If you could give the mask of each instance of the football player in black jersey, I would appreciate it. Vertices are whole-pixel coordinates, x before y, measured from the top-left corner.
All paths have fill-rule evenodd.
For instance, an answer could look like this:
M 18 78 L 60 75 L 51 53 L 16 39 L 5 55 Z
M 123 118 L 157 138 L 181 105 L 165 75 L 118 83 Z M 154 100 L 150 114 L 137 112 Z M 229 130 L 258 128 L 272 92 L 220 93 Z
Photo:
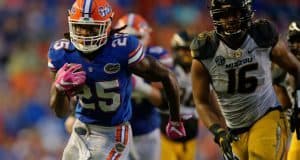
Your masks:
M 234 160 L 274 160 L 285 159 L 286 155 L 287 128 L 285 120 L 282 115 L 281 108 L 272 86 L 271 67 L 271 62 L 274 62 L 287 71 L 296 78 L 296 88 L 299 93 L 300 89 L 300 63 L 296 60 L 294 55 L 288 52 L 287 48 L 279 38 L 278 33 L 270 21 L 266 20 L 259 20 L 253 21 L 252 0 L 211 0 L 210 12 L 215 28 L 213 31 L 200 33 L 193 41 L 191 45 L 192 54 L 193 58 L 191 71 L 192 75 L 193 97 L 199 116 L 205 124 L 215 136 L 215 140 L 221 148 L 225 159 Z M 227 128 L 220 127 L 221 121 L 207 99 L 210 91 L 210 85 L 212 85 L 217 95 L 218 100 L 221 106 L 221 110 L 226 122 Z
M 288 31 L 288 42 L 290 51 L 295 55 L 298 61 L 300 61 L 300 22 L 297 22 L 295 21 L 290 23 Z M 296 132 L 293 132 L 289 150 L 288 153 L 288 160 L 296 160 L 300 159 L 300 142 L 297 138 Z M 293 124 L 291 125 L 296 125 L 291 127 L 294 127 L 296 129 L 297 124 L 299 124 L 300 122 L 299 118 L 298 119 L 296 115 L 292 116 Z M 290 79 L 292 89 L 291 87 L 292 92 L 293 91 L 295 90 L 295 81 L 294 79 Z
M 183 138 L 173 140 L 167 137 L 165 131 L 165 125 L 168 121 L 168 108 L 164 109 L 161 109 L 160 116 L 161 114 L 161 133 L 162 131 L 161 140 L 161 160 L 191 160 L 195 159 L 196 153 L 196 145 L 197 141 L 196 139 L 198 131 L 198 119 L 195 113 L 196 113 L 192 97 L 192 91 L 190 75 L 190 70 L 192 58 L 190 54 L 190 49 L 189 47 L 193 38 L 194 37 L 185 31 L 179 31 L 181 32 L 174 33 L 171 39 L 172 56 L 174 57 L 174 65 L 173 70 L 180 85 L 181 116 L 192 116 L 187 120 L 183 121 L 185 125 L 187 135 Z

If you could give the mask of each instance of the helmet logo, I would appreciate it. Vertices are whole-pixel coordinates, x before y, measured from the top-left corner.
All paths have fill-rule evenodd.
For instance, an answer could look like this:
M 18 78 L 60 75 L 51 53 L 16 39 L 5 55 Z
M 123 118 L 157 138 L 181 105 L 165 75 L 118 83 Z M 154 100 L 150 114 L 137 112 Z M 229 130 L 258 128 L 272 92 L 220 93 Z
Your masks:
M 99 7 L 98 11 L 101 16 L 104 17 L 110 14 L 112 11 L 111 7 L 108 5 L 107 6 Z

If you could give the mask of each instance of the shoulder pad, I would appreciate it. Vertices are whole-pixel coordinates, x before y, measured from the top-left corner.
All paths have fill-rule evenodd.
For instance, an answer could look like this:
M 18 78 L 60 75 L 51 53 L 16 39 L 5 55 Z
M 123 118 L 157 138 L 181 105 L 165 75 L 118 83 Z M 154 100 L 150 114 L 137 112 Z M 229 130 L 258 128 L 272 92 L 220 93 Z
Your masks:
M 193 40 L 190 46 L 192 54 L 192 57 L 197 59 L 202 60 L 206 59 L 211 58 L 214 56 L 216 51 L 219 44 L 219 40 L 216 37 L 215 32 L 211 31 L 212 32 L 205 32 L 201 33 L 193 39 Z
M 61 39 L 52 43 L 51 44 L 48 53 L 48 66 L 50 69 L 55 71 L 56 70 L 62 66 L 62 65 L 68 61 L 65 59 L 65 55 L 77 50 L 75 48 L 72 44 L 68 39 Z
M 63 50 L 67 52 L 71 52 L 76 50 L 75 48 L 69 39 L 61 39 L 59 40 L 58 40 L 52 43 L 50 47 L 50 49 L 52 49 L 58 51 Z
M 106 48 L 107 52 L 109 50 L 114 53 L 119 55 L 119 57 L 121 60 L 125 62 L 125 61 L 129 63 L 127 64 L 134 64 L 138 62 L 142 59 L 144 58 L 143 46 L 142 45 L 138 39 L 137 40 L 136 36 L 125 34 L 114 34 L 107 43 Z
M 279 35 L 275 27 L 272 23 L 265 19 L 260 19 L 262 20 L 258 20 L 253 23 L 250 28 L 250 34 L 253 39 L 254 39 L 258 46 L 263 47 L 271 47 L 275 46 L 278 41 L 279 37 Z

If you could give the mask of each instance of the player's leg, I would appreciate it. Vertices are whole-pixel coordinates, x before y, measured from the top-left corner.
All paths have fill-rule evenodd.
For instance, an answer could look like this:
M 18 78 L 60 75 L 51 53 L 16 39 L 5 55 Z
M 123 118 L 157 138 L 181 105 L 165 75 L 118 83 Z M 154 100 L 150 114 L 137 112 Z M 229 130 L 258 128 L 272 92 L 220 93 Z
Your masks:
M 161 135 L 161 160 L 178 160 L 178 155 L 181 145 L 181 143 L 174 142 L 167 138 L 166 135 L 162 134 Z
M 62 160 L 66 160 L 81 159 L 89 159 L 91 155 L 91 154 L 87 147 L 85 140 L 81 137 L 80 133 L 78 134 L 79 131 L 74 131 L 74 128 L 80 126 L 87 131 L 87 127 L 79 122 L 79 120 L 76 120 L 74 124 L 74 127 L 70 137 L 67 145 L 64 150 L 62 158 Z
M 160 158 L 160 150 L 161 152 L 160 145 L 160 132 L 159 128 L 158 128 L 153 131 L 147 134 L 142 135 L 133 137 L 133 142 L 136 150 L 140 158 L 141 158 L 144 160 L 159 160 Z
M 286 155 L 287 132 L 287 126 L 285 118 L 283 114 L 284 113 L 277 110 L 273 110 L 268 113 L 254 124 L 250 130 L 249 133 L 249 140 L 248 144 L 249 156 L 249 160 L 265 160 L 269 159 L 276 160 L 280 160 L 285 159 Z
M 189 140 L 185 142 L 182 143 L 181 147 L 180 156 L 180 160 L 195 160 L 196 158 L 196 145 L 197 141 L 196 139 L 193 139 Z
M 128 158 L 129 151 L 129 147 L 132 140 L 132 134 L 130 125 L 126 123 L 115 127 L 106 127 L 94 125 L 87 125 L 83 123 L 76 119 L 71 137 L 63 155 L 63 160 L 79 159 L 78 158 L 83 160 L 88 159 L 90 160 L 109 159 L 117 158 L 123 160 Z
M 134 143 L 135 142 L 131 143 L 129 154 L 129 156 L 128 160 L 140 160 L 141 159 L 138 154 L 137 151 L 136 147 Z
M 65 121 L 65 125 L 64 123 L 66 131 L 70 134 L 72 133 L 73 127 L 74 124 L 76 119 L 74 115 L 70 115 L 70 117 L 69 115 Z
M 239 139 L 240 140 L 232 142 L 232 150 L 235 156 L 238 157 L 239 160 L 248 160 L 248 142 L 249 132 L 246 132 L 238 135 Z
M 290 147 L 288 151 L 288 156 L 287 156 L 288 158 L 286 159 L 291 160 L 299 160 L 300 158 L 300 140 L 298 140 L 296 136 L 296 132 L 294 132 L 293 134 L 292 132 L 292 137 Z
M 132 144 L 132 132 L 131 127 L 129 123 L 124 123 L 126 124 L 119 125 L 115 127 L 114 126 L 112 131 L 111 129 L 112 127 L 99 128 L 98 132 L 102 132 L 101 133 L 98 138 L 96 137 L 93 139 L 100 139 L 100 137 L 102 137 L 106 135 L 110 135 L 108 137 L 104 142 L 100 141 L 103 145 L 101 147 L 102 151 L 99 151 L 99 147 L 95 147 L 95 148 L 92 153 L 96 153 L 91 155 L 93 155 L 93 160 L 97 160 L 101 159 L 110 160 L 116 159 L 123 160 L 127 160 L 129 157 L 129 153 L 130 147 Z M 97 141 L 93 141 L 92 138 L 90 141 L 94 143 L 94 147 L 95 146 L 99 145 Z M 104 157 L 101 157 L 102 153 L 106 153 Z M 97 132 L 93 135 L 97 136 Z

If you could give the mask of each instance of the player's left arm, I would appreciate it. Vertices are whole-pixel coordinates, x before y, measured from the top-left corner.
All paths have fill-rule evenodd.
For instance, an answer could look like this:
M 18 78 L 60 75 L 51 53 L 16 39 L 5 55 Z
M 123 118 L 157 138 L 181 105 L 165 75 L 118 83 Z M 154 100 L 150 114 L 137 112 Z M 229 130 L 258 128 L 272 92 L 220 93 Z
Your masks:
M 295 105 L 293 110 L 293 114 L 291 115 L 290 122 L 290 128 L 292 132 L 296 130 L 297 139 L 300 139 L 300 133 L 299 114 L 299 101 L 300 95 L 299 97 L 300 91 L 300 63 L 294 55 L 288 51 L 287 47 L 283 44 L 285 43 L 279 41 L 273 49 L 271 56 L 272 60 L 287 71 L 294 77 L 295 81 L 295 93 L 294 91 L 295 97 Z
M 70 107 L 69 109 L 70 102 L 68 96 L 63 92 L 58 90 L 56 86 L 55 87 L 55 82 L 56 72 L 50 72 L 50 76 L 52 77 L 52 81 L 53 81 L 51 85 L 50 94 L 50 100 L 49 104 L 53 111 L 55 112 L 56 116 L 60 117 L 64 117 L 70 113 Z
M 292 75 L 294 76 L 296 84 L 295 85 L 298 90 L 300 89 L 300 63 L 297 59 L 293 54 L 289 52 L 288 48 L 286 46 L 283 41 L 278 41 L 276 45 L 274 47 L 271 54 L 271 60 L 277 64 Z
M 150 56 L 145 56 L 145 58 L 138 63 L 129 67 L 134 74 L 138 75 L 143 78 L 150 81 L 160 81 L 162 82 L 167 96 L 170 109 L 170 120 L 179 122 L 180 121 L 179 108 L 180 104 L 179 93 L 179 86 L 176 77 L 173 72 L 172 72 L 156 60 Z

